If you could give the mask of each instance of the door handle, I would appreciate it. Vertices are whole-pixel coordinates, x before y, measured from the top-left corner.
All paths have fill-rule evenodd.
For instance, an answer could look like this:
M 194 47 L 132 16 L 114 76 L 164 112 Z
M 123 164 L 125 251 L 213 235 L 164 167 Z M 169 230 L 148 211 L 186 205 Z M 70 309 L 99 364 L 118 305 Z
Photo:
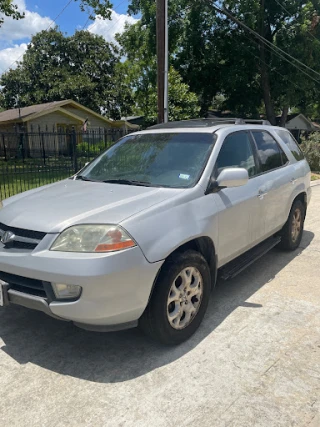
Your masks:
M 265 199 L 264 198 L 268 193 L 263 190 L 259 190 L 258 194 L 258 198 L 261 200 Z

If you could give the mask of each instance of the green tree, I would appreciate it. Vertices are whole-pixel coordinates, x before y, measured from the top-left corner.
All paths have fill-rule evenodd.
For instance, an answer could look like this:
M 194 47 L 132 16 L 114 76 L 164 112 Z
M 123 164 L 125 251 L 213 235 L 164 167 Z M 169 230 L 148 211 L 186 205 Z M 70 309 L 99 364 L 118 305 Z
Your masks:
M 224 95 L 223 107 L 245 116 L 257 116 L 264 111 L 269 119 L 274 124 L 279 113 L 284 124 L 289 108 L 296 107 L 303 111 L 315 104 L 319 98 L 319 76 L 287 57 L 287 60 L 273 50 L 277 47 L 289 53 L 302 63 L 319 72 L 320 38 L 320 0 L 299 1 L 295 0 L 243 0 L 215 1 L 219 6 L 224 5 L 231 14 L 262 36 L 270 43 L 268 47 L 234 21 L 228 18 L 213 7 L 213 0 L 178 0 L 169 3 L 169 23 L 170 61 L 199 99 L 203 115 L 207 111 L 216 95 Z M 136 65 L 139 60 L 136 51 L 144 63 L 154 57 L 156 51 L 155 10 L 156 4 L 154 0 L 132 0 L 128 10 L 132 14 L 141 13 L 141 21 L 123 34 L 120 42 L 129 60 L 133 57 Z
M 146 125 L 150 125 L 157 122 L 157 89 L 156 85 L 157 77 L 157 72 L 156 55 L 148 50 L 150 39 L 154 37 L 153 33 L 151 29 L 143 29 L 143 24 L 140 20 L 138 23 L 127 28 L 126 32 L 117 38 L 123 49 L 121 54 L 126 55 L 127 59 L 122 65 L 123 71 L 122 75 L 125 75 L 125 83 L 131 90 L 134 95 L 135 109 L 135 113 L 144 115 Z M 169 75 L 169 120 L 182 120 L 199 117 L 200 108 L 197 95 L 191 91 L 189 85 L 183 82 L 181 75 L 171 65 Z
M 99 15 L 103 17 L 105 19 L 110 19 L 111 15 L 111 9 L 113 5 L 112 4 L 109 0 L 74 0 L 76 1 L 80 1 L 80 9 L 89 13 L 89 17 L 90 19 L 94 19 L 95 15 Z
M 176 70 L 171 66 L 169 73 L 169 89 L 168 93 L 169 113 L 168 115 L 169 121 L 176 121 L 199 117 L 200 108 L 196 94 L 192 92 L 187 84 L 183 83 L 182 78 Z M 157 122 L 157 93 L 154 87 L 150 87 L 147 93 L 148 103 L 148 107 L 146 111 L 145 120 L 147 124 L 153 124 Z
M 9 108 L 16 106 L 18 97 L 20 106 L 26 106 L 34 104 L 61 100 L 70 98 L 98 112 L 104 111 L 109 117 L 117 119 L 121 116 L 123 108 L 127 115 L 133 102 L 130 91 L 123 83 L 122 69 L 120 65 L 120 57 L 117 47 L 105 41 L 102 37 L 94 35 L 86 31 L 77 31 L 72 37 L 67 37 L 55 28 L 39 33 L 33 37 L 23 58 L 16 70 L 10 70 L 0 78 L 1 89 L 2 107 Z
M 18 6 L 14 4 L 12 0 L 0 0 L 0 12 L 3 16 L 0 16 L 0 28 L 4 21 L 4 16 L 10 17 L 16 20 L 23 19 L 25 15 L 24 13 L 19 12 L 18 7 Z
M 216 16 L 208 2 L 201 4 L 192 0 L 178 0 L 169 2 L 169 42 L 170 62 L 182 77 L 185 83 L 189 85 L 191 91 L 197 94 L 201 108 L 201 114 L 205 113 L 211 105 L 213 97 L 219 90 L 219 56 L 218 41 L 214 40 L 215 34 Z M 130 26 L 120 39 L 120 43 L 123 47 L 125 55 L 137 62 L 141 60 L 145 64 L 154 60 L 156 53 L 156 2 L 152 0 L 132 0 L 128 13 L 135 14 L 141 13 L 141 19 L 137 24 Z
M 283 54 L 276 49 L 279 48 L 309 67 L 319 72 L 320 70 L 318 58 L 320 53 L 320 34 L 319 21 L 320 1 L 272 0 L 248 0 L 236 1 L 230 0 L 228 4 L 228 10 L 242 22 L 255 31 L 269 42 L 268 46 L 229 18 L 221 18 L 221 29 L 224 34 L 222 48 L 226 59 L 224 71 L 233 70 L 237 71 L 231 80 L 222 82 L 230 104 L 238 104 L 237 98 L 245 93 L 245 85 L 256 98 L 256 106 L 258 107 L 257 95 L 260 95 L 264 103 L 266 114 L 271 123 L 276 124 L 276 114 L 282 113 L 281 123 L 285 123 L 289 108 L 307 103 L 318 96 L 320 87 L 316 80 L 320 80 L 317 75 Z
M 311 134 L 307 136 L 309 137 L 303 137 L 302 140 L 301 148 L 307 159 L 309 164 L 312 171 L 316 172 L 320 172 L 320 149 L 319 151 L 320 143 L 320 136 L 319 132 L 314 132 Z

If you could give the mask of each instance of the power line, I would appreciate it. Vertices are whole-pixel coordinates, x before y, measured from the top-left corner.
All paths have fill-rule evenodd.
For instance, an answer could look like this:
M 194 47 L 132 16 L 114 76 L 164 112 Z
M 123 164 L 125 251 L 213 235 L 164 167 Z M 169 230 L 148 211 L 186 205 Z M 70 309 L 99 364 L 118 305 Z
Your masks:
M 45 31 L 49 31 L 48 30 L 52 25 L 52 24 L 56 23 L 56 22 L 69 5 L 71 4 L 73 0 L 69 0 L 63 8 L 59 13 L 52 21 L 49 26 L 45 29 Z M 8 66 L 4 72 L 5 73 L 16 63 L 23 57 L 24 53 L 22 53 L 16 60 L 12 62 L 12 63 L 9 67 Z
M 57 20 L 71 3 L 72 3 L 73 0 L 69 0 L 63 8 L 59 13 L 52 21 L 48 27 L 44 30 L 47 31 L 52 25 L 52 24 L 56 23 Z M 16 63 L 22 58 L 25 52 L 23 52 L 20 56 L 7 67 L 3 72 L 4 75 L 15 63 Z M 114 27 L 120 20 L 121 18 L 121 16 L 120 16 L 109 29 L 110 32 Z M 114 9 L 114 11 L 126 1 L 127 0 L 122 0 Z M 83 26 L 84 31 L 90 19 L 90 15 Z M 90 29 L 90 32 L 98 22 L 97 20 Z
M 67 3 L 60 12 L 54 19 L 51 23 L 46 30 L 46 31 L 50 28 L 52 24 L 56 22 L 57 20 L 62 14 L 71 3 L 74 0 L 69 0 Z
M 225 15 L 234 22 L 245 29 L 252 34 L 257 38 L 263 43 L 268 46 L 279 56 L 286 61 L 303 73 L 308 77 L 318 83 L 320 83 L 320 81 L 316 79 L 310 75 L 304 70 L 299 67 L 294 63 L 288 60 L 284 55 L 288 56 L 291 60 L 296 62 L 307 69 L 314 73 L 320 77 L 320 73 L 307 66 L 300 61 L 289 54 L 280 48 L 274 45 L 262 36 L 232 15 L 231 13 L 224 8 L 222 9 L 213 2 L 212 1 L 212 6 L 219 12 Z M 281 56 L 279 52 L 283 53 Z
M 280 1 L 276 0 L 275 0 L 278 5 L 290 16 L 292 17 L 295 15 L 291 13 L 288 10 Z M 307 29 L 308 34 L 312 36 L 319 44 L 320 42 L 320 40 L 313 34 L 308 30 Z
M 114 23 L 109 29 L 109 33 L 110 32 L 112 28 L 113 29 L 116 24 L 120 21 L 121 17 L 121 14 L 116 21 Z M 128 0 L 123 0 L 112 10 L 115 12 L 117 8 L 127 1 Z M 99 21 L 100 23 L 100 20 L 95 19 L 95 21 L 91 28 L 90 29 L 91 32 L 92 30 Z
M 86 21 L 84 25 L 82 26 L 82 30 L 85 31 L 85 27 L 86 28 L 88 24 L 91 19 L 91 17 L 89 16 Z
M 273 44 L 265 38 L 251 28 L 249 27 L 230 13 L 229 11 L 224 8 L 222 9 L 214 3 L 213 2 L 214 7 L 224 14 L 239 25 L 246 29 L 248 31 L 253 34 L 258 38 L 265 44 L 269 45 L 273 50 L 277 50 L 283 54 L 284 55 L 288 56 L 291 60 L 295 61 L 312 72 L 316 74 L 320 77 L 320 73 L 314 70 L 303 63 L 277 46 Z
M 258 56 L 253 53 L 247 46 L 243 46 L 249 53 L 261 62 L 271 70 L 275 72 L 279 75 L 284 78 L 287 78 L 275 68 L 274 68 L 269 64 L 264 61 Z M 259 46 L 258 42 L 256 40 L 249 38 L 245 33 L 244 35 L 249 41 L 253 41 L 255 43 Z M 291 84 L 293 84 L 296 88 L 300 90 L 301 89 L 295 82 L 290 79 L 289 79 Z
M 285 61 L 302 73 L 312 80 L 317 83 L 320 83 L 320 81 L 309 74 L 303 69 L 301 68 L 296 64 L 292 62 L 276 50 L 274 45 L 270 44 L 272 45 L 265 44 L 265 47 L 271 51 L 275 54 L 281 59 Z M 258 43 L 257 41 L 256 43 Z
M 74 0 L 69 0 L 63 8 L 59 13 L 52 21 L 50 24 L 45 30 L 46 31 L 55 23 L 62 14 L 72 2 Z M 20 56 L 7 67 L 3 72 L 3 74 L 4 74 L 16 63 L 22 58 L 25 52 L 23 52 Z M 114 9 L 114 11 L 126 1 L 127 0 L 122 0 Z M 85 30 L 85 28 L 90 20 L 90 15 L 83 26 L 83 30 Z M 115 22 L 113 26 L 109 29 L 109 31 L 118 23 L 121 18 L 120 16 Z M 90 29 L 90 32 L 92 29 L 97 24 L 97 20 Z

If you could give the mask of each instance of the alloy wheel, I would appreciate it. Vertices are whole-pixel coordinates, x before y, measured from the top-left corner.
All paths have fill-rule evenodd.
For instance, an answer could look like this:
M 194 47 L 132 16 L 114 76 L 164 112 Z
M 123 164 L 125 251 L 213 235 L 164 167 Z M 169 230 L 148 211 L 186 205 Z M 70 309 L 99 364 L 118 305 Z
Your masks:
M 293 215 L 292 222 L 291 233 L 291 237 L 294 244 L 297 240 L 300 234 L 302 226 L 302 216 L 301 211 L 300 209 L 296 209 Z
M 202 301 L 203 293 L 203 280 L 199 271 L 193 267 L 187 267 L 180 272 L 173 282 L 169 292 L 167 303 L 167 315 L 169 323 L 174 329 L 179 330 L 186 328 L 193 320 L 198 312 Z

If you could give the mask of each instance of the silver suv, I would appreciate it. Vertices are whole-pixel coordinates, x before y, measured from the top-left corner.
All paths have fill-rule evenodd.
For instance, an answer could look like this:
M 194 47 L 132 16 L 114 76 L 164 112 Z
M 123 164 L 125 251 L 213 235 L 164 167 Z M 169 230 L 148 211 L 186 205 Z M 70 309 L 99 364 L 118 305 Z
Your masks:
M 23 193 L 5 200 L 0 211 L 0 305 L 17 304 L 44 312 L 58 319 L 69 321 L 88 330 L 109 331 L 139 326 L 155 339 L 167 344 L 177 344 L 189 338 L 199 326 L 205 314 L 211 291 L 220 275 L 224 279 L 233 277 L 277 244 L 288 250 L 295 250 L 300 244 L 307 207 L 310 197 L 310 169 L 296 142 L 288 131 L 263 122 L 255 123 L 233 118 L 226 121 L 196 120 L 159 125 L 124 137 L 70 179 Z

